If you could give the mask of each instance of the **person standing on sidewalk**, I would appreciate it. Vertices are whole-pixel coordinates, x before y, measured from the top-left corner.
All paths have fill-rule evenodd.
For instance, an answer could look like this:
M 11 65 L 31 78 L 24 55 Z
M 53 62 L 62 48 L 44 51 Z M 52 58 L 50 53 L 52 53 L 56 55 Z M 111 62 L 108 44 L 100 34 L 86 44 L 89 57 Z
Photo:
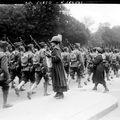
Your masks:
M 8 93 L 9 91 L 10 76 L 8 68 L 8 60 L 7 56 L 5 52 L 6 52 L 6 48 L 8 44 L 6 41 L 0 41 L 0 86 L 2 87 L 3 97 L 3 108 L 13 107 L 11 106 L 13 105 L 7 104 Z
M 56 94 L 54 97 L 57 99 L 65 98 L 64 97 L 64 96 L 63 92 L 67 91 L 67 80 L 65 75 L 65 71 L 62 59 L 60 47 L 59 46 L 62 40 L 59 36 L 53 36 L 51 40 L 51 44 L 53 48 L 52 53 L 51 51 L 51 55 L 46 55 L 52 58 L 52 79 L 53 91 L 57 93 Z
M 94 84 L 95 84 L 93 90 L 97 90 L 97 88 L 98 84 L 102 84 L 104 86 L 105 90 L 104 92 L 110 91 L 109 90 L 106 84 L 105 77 L 105 69 L 102 56 L 102 52 L 103 52 L 102 48 L 97 48 L 96 51 L 98 55 L 95 57 L 94 63 L 94 67 L 92 79 Z

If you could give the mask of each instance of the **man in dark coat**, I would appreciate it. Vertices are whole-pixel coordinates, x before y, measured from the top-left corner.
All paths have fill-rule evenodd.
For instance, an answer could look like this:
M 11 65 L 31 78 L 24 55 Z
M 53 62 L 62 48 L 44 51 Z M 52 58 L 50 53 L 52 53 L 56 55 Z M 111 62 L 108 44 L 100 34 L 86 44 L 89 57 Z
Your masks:
M 109 91 L 106 85 L 105 78 L 105 68 L 103 63 L 103 59 L 101 53 L 102 53 L 102 49 L 98 48 L 100 49 L 98 49 L 95 51 L 99 53 L 98 54 L 95 58 L 94 63 L 94 69 L 92 78 L 93 82 L 95 85 L 93 89 L 93 90 L 97 90 L 97 86 L 99 83 L 103 85 L 105 89 L 105 91 L 103 92 L 105 92 Z
M 64 96 L 63 92 L 67 91 L 67 82 L 65 74 L 65 71 L 63 63 L 61 53 L 61 49 L 60 51 L 59 45 L 61 41 L 59 37 L 60 36 L 54 36 L 53 38 L 52 36 L 51 44 L 53 48 L 51 55 L 52 61 L 52 83 L 54 92 L 56 92 L 55 98 L 60 99 L 64 97 Z

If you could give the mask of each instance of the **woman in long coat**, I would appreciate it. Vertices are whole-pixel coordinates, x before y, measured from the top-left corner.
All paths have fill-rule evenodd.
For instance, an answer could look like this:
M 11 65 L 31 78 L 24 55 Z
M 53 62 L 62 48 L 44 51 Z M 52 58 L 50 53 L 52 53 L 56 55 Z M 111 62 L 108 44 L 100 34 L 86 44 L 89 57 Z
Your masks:
M 64 96 L 63 92 L 67 91 L 67 83 L 65 73 L 64 66 L 62 60 L 60 47 L 59 46 L 60 42 L 60 38 L 58 36 L 54 36 L 51 41 L 51 46 L 52 44 L 53 49 L 51 53 L 52 63 L 52 79 L 53 91 L 57 93 L 56 94 L 54 97 L 59 99 L 64 97 Z
M 93 82 L 95 85 L 93 89 L 93 90 L 97 90 L 97 88 L 98 84 L 102 84 L 104 86 L 105 90 L 104 92 L 105 92 L 109 91 L 106 85 L 105 78 L 105 69 L 103 61 L 103 58 L 101 52 L 102 54 L 102 49 L 97 49 L 98 54 L 97 52 L 98 55 L 95 57 L 94 65 L 93 76 L 92 78 Z

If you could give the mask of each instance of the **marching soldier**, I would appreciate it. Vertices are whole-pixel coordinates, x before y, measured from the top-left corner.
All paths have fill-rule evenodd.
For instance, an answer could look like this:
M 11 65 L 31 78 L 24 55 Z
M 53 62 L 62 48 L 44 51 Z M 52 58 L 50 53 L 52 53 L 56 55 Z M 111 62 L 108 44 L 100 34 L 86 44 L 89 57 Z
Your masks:
M 110 67 L 111 61 L 110 56 L 109 49 L 105 49 L 105 54 L 104 52 L 105 57 L 104 61 L 103 61 L 105 65 L 105 71 L 107 80 L 110 81 L 110 77 L 109 79 L 110 75 Z
M 84 68 L 84 62 L 83 57 L 80 51 L 79 50 L 79 46 L 77 45 L 75 45 L 75 49 L 71 52 L 70 57 L 70 75 L 73 80 L 74 78 L 75 73 L 77 73 L 77 76 L 78 80 L 77 78 L 78 84 L 78 88 L 81 87 L 82 87 L 81 84 L 81 79 L 83 74 Z
M 111 63 L 112 69 L 114 73 L 115 76 L 118 77 L 118 71 L 119 67 L 118 54 L 118 50 L 116 49 L 113 51 L 112 57 L 111 61 L 112 59 Z
M 27 94 L 28 99 L 31 99 L 31 97 L 33 90 L 37 87 L 43 77 L 44 79 L 44 96 L 48 96 L 49 94 L 47 92 L 48 84 L 49 80 L 48 73 L 48 69 L 46 61 L 46 53 L 45 44 L 46 43 L 42 42 L 40 44 L 41 49 L 34 54 L 33 60 L 33 64 L 35 71 L 35 81 L 33 85 L 31 87 L 28 93 Z
M 15 48 L 15 50 L 11 52 L 9 59 L 9 66 L 10 74 L 12 82 L 12 88 L 16 87 L 15 86 L 15 84 L 14 80 L 16 76 L 19 78 L 19 83 L 21 80 L 21 71 L 20 58 L 19 46 L 23 44 L 19 42 L 15 42 L 14 44 Z
M 88 53 L 87 58 L 87 71 L 88 75 L 87 80 L 90 81 L 90 78 L 92 74 L 94 69 L 93 70 L 94 64 L 94 60 L 97 54 L 96 53 L 96 48 L 94 48 Z
M 64 52 L 61 53 L 64 66 L 65 71 L 67 75 L 67 83 L 68 81 L 69 82 L 68 78 L 69 80 L 69 76 L 70 62 L 70 56 L 69 49 L 66 47 L 64 47 Z M 68 87 L 69 87 L 69 83 L 68 82 Z M 70 88 L 68 88 L 68 89 L 69 89 Z
M 23 51 L 21 47 L 21 49 L 23 52 L 22 51 L 20 60 L 21 64 L 21 72 L 22 74 L 21 81 L 17 87 L 15 88 L 15 92 L 17 96 L 19 96 L 19 92 L 22 86 L 28 82 L 30 79 L 30 81 L 33 85 L 35 79 L 34 78 L 34 71 L 32 57 L 33 59 L 33 51 L 32 53 L 33 48 L 31 47 L 34 47 L 30 44 L 29 46 L 28 44 L 26 48 L 27 50 L 25 53 L 23 48 Z
M 6 52 L 6 48 L 8 44 L 6 41 L 0 41 L 0 86 L 2 87 L 3 97 L 3 108 L 7 108 L 13 106 L 9 104 L 7 104 L 7 101 L 9 89 L 9 83 L 11 80 L 10 81 L 10 76 L 8 68 L 8 59 L 5 52 Z

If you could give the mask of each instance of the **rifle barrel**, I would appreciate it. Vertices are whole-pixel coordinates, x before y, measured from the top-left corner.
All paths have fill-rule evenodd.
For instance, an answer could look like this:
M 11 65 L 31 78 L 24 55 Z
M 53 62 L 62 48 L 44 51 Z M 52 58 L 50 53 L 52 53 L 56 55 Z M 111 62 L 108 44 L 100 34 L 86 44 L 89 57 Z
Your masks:
M 35 41 L 31 35 L 30 36 L 31 40 L 34 41 L 34 42 L 38 47 L 40 50 L 40 47 L 36 41 Z

